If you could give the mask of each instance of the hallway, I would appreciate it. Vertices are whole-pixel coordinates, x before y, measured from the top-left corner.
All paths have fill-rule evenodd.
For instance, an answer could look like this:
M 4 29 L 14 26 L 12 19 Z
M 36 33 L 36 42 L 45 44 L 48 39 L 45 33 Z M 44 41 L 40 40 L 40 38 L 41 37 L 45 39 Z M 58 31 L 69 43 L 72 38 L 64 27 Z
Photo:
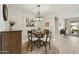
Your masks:
M 67 37 L 62 36 L 58 39 L 54 41 L 56 42 L 54 42 L 57 46 L 59 49 L 59 54 L 75 54 L 79 53 L 79 37 L 71 36 L 65 36 Z

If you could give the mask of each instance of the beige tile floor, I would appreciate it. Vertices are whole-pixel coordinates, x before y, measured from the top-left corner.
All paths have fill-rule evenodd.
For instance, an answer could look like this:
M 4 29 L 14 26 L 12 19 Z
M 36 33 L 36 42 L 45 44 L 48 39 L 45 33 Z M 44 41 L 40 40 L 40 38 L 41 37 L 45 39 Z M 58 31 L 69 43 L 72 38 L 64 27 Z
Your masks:
M 59 50 L 59 53 L 62 54 L 78 54 L 79 52 L 79 37 L 72 36 L 68 36 L 64 37 L 65 36 L 60 36 L 60 38 L 56 39 L 54 42 L 57 46 Z
M 65 36 L 67 37 L 63 36 L 60 36 L 59 38 L 54 41 L 50 41 L 54 43 L 59 50 L 59 54 L 79 54 L 79 37 L 73 36 Z
M 27 41 L 22 47 L 22 54 L 45 54 L 45 46 L 41 46 L 39 50 L 39 47 L 38 49 L 36 45 L 33 45 L 33 48 L 31 52 L 30 48 L 31 46 L 28 47 L 27 45 L 28 43 Z M 59 54 L 59 50 L 56 45 L 51 42 L 51 49 L 49 49 L 49 45 L 47 45 L 47 54 Z

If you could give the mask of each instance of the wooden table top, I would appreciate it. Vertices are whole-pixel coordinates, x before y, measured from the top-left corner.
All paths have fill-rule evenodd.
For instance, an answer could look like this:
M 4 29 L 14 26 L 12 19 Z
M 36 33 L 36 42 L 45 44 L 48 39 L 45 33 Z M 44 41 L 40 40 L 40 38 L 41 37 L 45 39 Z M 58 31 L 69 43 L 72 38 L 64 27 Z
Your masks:
M 39 31 L 41 32 L 36 31 L 32 31 L 32 34 L 40 35 L 44 35 L 46 33 L 43 31 Z

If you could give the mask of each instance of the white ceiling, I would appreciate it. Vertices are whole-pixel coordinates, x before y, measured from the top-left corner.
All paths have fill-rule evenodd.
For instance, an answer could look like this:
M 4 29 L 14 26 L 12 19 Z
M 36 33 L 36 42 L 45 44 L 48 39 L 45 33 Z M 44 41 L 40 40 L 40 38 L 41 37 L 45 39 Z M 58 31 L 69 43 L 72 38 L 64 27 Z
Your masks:
M 79 17 L 79 4 L 40 4 L 40 9 L 41 15 L 42 17 L 46 17 L 52 15 L 58 16 L 69 17 Z M 37 15 L 37 13 L 38 9 L 36 4 L 12 4 L 8 6 L 19 8 L 27 11 L 28 11 L 33 14 L 36 15 Z

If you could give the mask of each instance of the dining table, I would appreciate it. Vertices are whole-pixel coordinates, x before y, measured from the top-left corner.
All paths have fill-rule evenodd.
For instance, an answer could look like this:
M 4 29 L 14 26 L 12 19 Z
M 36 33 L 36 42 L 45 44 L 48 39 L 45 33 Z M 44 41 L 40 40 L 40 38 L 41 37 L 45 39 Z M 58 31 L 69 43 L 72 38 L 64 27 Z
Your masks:
M 37 42 L 37 47 L 40 48 L 42 46 L 41 43 L 42 42 L 44 41 L 39 39 L 43 38 L 46 33 L 43 31 L 32 31 L 32 34 L 38 39 L 34 41 Z

